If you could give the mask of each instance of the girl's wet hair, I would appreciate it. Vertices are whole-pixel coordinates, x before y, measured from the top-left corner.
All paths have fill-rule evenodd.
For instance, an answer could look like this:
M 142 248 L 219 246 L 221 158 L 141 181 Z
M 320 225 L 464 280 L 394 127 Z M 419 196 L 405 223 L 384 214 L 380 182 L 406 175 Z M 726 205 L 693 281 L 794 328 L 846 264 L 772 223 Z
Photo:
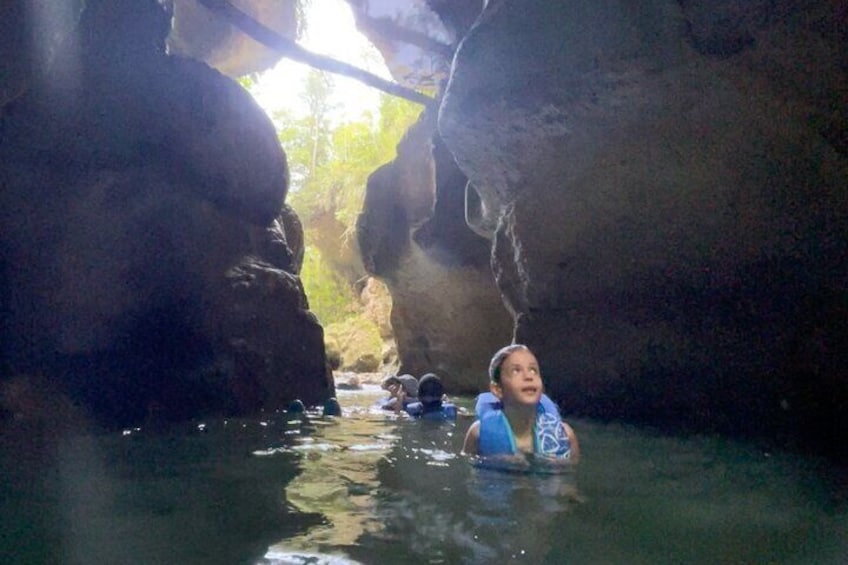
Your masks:
M 517 351 L 522 350 L 530 352 L 530 349 L 526 345 L 520 344 L 512 344 L 502 348 L 495 353 L 490 362 L 488 372 L 491 381 L 497 384 L 500 382 L 500 372 L 501 366 L 505 359 L 514 352 Z

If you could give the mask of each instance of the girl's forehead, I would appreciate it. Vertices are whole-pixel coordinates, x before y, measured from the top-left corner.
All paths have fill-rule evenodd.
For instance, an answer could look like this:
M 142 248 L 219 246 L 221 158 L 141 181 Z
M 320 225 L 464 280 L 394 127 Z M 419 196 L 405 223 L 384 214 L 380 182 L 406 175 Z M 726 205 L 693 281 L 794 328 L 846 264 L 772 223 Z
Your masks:
M 522 363 L 527 364 L 538 364 L 536 358 L 534 354 L 528 351 L 524 350 L 518 350 L 511 353 L 504 361 L 505 364 L 509 363 L 510 364 Z

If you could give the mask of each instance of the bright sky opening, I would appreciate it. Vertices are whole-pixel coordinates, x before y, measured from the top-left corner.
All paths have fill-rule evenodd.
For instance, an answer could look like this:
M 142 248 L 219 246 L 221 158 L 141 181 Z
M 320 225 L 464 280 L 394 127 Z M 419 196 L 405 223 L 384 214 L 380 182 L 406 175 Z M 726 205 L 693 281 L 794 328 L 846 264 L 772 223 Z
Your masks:
M 337 59 L 364 69 L 385 79 L 392 79 L 380 54 L 356 28 L 350 6 L 342 0 L 311 0 L 306 12 L 307 30 L 299 44 L 310 51 Z M 298 116 L 306 114 L 306 106 L 299 98 L 306 76 L 310 69 L 307 65 L 283 58 L 271 69 L 262 74 L 251 92 L 259 104 L 270 115 L 279 110 L 286 109 Z M 365 111 L 377 111 L 380 91 L 349 78 L 333 74 L 335 86 L 333 100 L 337 108 L 332 118 L 336 123 L 360 119 Z

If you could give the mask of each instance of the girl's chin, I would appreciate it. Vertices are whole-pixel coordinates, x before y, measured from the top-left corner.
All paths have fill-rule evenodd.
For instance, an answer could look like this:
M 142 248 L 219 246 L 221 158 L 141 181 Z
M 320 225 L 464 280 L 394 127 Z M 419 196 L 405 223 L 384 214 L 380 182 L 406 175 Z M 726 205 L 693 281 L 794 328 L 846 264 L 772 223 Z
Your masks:
M 541 395 L 524 395 L 512 399 L 516 405 L 522 406 L 527 408 L 531 408 L 535 409 L 541 399 Z

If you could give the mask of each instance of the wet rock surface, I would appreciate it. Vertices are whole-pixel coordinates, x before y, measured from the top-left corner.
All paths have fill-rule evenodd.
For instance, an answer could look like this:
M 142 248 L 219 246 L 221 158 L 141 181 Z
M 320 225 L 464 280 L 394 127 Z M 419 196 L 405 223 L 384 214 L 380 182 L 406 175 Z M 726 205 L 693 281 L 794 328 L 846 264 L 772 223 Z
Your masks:
M 785 5 L 765 18 L 758 5 L 657 2 L 628 7 L 614 2 L 569 2 L 556 8 L 545 2 L 491 1 L 459 48 L 440 112 L 439 130 L 478 194 L 498 220 L 479 215 L 481 225 L 494 225 L 493 268 L 498 287 L 514 314 L 516 339 L 536 349 L 551 392 L 568 410 L 601 418 L 618 418 L 693 429 L 773 436 L 798 433 L 814 443 L 823 430 L 846 425 L 845 333 L 839 320 L 846 314 L 845 246 L 848 224 L 846 153 L 831 132 L 844 130 L 844 120 L 828 112 L 836 100 L 844 102 L 845 66 L 833 73 L 837 46 L 844 35 L 831 30 L 845 16 L 824 1 L 805 11 Z M 797 50 L 790 53 L 775 42 L 785 37 Z M 795 86 L 814 85 L 813 93 Z M 795 61 L 803 71 L 789 71 Z
M 108 425 L 124 425 L 142 420 L 153 413 L 170 420 L 211 412 L 243 414 L 284 406 L 294 395 L 315 403 L 332 394 L 332 382 L 325 361 L 321 327 L 310 313 L 297 273 L 303 254 L 302 234 L 293 211 L 282 208 L 288 184 L 286 161 L 271 123 L 243 88 L 201 63 L 164 54 L 164 39 L 171 21 L 157 1 L 147 2 L 89 2 L 77 29 L 26 93 L 4 107 L 0 127 L 0 224 L 2 228 L 2 342 L 5 373 L 40 373 L 63 386 L 71 397 Z

